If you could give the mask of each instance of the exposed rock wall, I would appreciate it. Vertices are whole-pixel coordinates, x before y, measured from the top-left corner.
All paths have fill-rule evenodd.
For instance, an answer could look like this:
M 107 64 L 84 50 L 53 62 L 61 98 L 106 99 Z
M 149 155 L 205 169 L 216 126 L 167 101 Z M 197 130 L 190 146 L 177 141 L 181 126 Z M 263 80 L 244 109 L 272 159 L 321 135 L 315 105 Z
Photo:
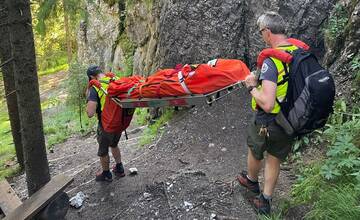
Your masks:
M 159 36 L 160 56 L 160 66 L 172 66 L 177 63 L 200 63 L 208 61 L 209 59 L 221 57 L 228 58 L 245 58 L 246 50 L 245 40 L 247 35 L 245 28 L 246 8 L 245 1 L 230 0 L 220 1 L 205 1 L 201 0 L 181 1 L 171 0 L 166 2 L 163 8 L 160 20 L 160 32 Z
M 159 40 L 159 22 L 163 1 L 149 1 L 145 3 L 141 1 L 136 1 L 133 5 L 127 7 L 127 11 L 126 28 L 129 39 L 134 42 L 136 48 L 134 52 L 133 65 L 133 72 L 136 73 L 145 75 L 155 70 L 159 67 L 159 48 L 158 44 Z
M 328 40 L 327 51 L 324 59 L 324 63 L 329 69 L 331 73 L 335 76 L 336 80 L 337 94 L 347 99 L 348 103 L 354 104 L 354 102 L 360 102 L 359 92 L 360 86 L 360 77 L 355 75 L 360 73 L 360 67 L 354 68 L 354 62 L 360 62 L 360 54 L 359 50 L 360 46 L 360 0 L 353 0 L 351 1 L 340 1 L 347 11 L 348 15 L 348 19 L 345 26 L 337 38 Z
M 335 0 L 291 0 L 287 1 L 273 0 L 189 0 L 136 0 L 127 2 L 126 12 L 118 10 L 117 3 L 110 8 L 100 1 L 88 6 L 90 16 L 85 28 L 80 29 L 79 36 L 86 36 L 80 38 L 81 44 L 79 48 L 79 60 L 97 62 L 109 68 L 109 62 L 123 68 L 127 64 L 123 61 L 126 53 L 121 48 L 121 44 L 118 40 L 119 13 L 126 13 L 126 25 L 125 30 L 127 38 L 134 44 L 133 57 L 133 72 L 146 75 L 161 67 L 171 67 L 178 63 L 200 63 L 217 57 L 242 59 L 250 65 L 254 63 L 258 52 L 265 47 L 256 27 L 256 19 L 263 12 L 267 10 L 278 11 L 289 23 L 289 34 L 304 40 L 312 46 L 321 57 L 324 53 L 324 43 L 322 31 L 322 27 L 334 4 Z M 99 9 L 102 13 L 96 13 Z
M 84 63 L 89 64 L 98 64 L 109 69 L 113 61 L 114 53 L 114 45 L 117 40 L 119 33 L 119 28 L 118 28 L 120 20 L 119 11 L 117 5 L 110 7 L 106 4 L 101 1 L 97 1 L 97 3 L 87 3 L 86 8 L 88 15 L 87 21 L 82 21 L 78 33 L 78 59 Z

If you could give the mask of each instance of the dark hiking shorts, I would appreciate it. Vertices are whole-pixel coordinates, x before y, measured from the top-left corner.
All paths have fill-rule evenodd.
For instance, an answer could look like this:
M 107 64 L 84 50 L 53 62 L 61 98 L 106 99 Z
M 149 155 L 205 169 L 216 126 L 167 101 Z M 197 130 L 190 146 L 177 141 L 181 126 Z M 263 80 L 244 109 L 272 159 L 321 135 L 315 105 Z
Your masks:
M 270 123 L 267 128 L 269 133 L 269 137 L 259 135 L 259 133 L 261 126 L 255 123 L 253 119 L 248 128 L 247 133 L 247 143 L 252 152 L 254 157 L 258 160 L 262 160 L 264 157 L 264 153 L 265 151 L 269 154 L 283 161 L 285 160 L 291 150 L 294 139 L 293 137 L 287 135 L 283 129 L 278 125 L 274 122 Z
M 99 125 L 97 129 L 97 141 L 99 145 L 98 151 L 97 155 L 101 157 L 104 156 L 108 155 L 109 147 L 115 148 L 116 146 L 117 148 L 121 135 L 121 133 L 109 133 L 103 130 L 103 128 Z

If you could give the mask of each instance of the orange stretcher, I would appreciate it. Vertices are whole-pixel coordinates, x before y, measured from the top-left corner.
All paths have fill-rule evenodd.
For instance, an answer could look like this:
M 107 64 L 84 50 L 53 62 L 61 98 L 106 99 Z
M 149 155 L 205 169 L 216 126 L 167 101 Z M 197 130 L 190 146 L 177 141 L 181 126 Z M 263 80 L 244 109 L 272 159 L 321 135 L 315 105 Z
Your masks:
M 182 96 L 177 97 L 177 96 L 170 97 L 152 98 L 127 99 L 121 99 L 115 98 L 117 104 L 124 108 L 133 108 L 144 107 L 142 108 L 151 107 L 177 106 L 191 106 L 208 104 L 210 105 L 215 102 L 228 95 L 238 90 L 243 87 L 243 81 L 240 81 L 225 87 L 219 90 L 206 94 L 198 94 Z
M 243 81 L 250 72 L 246 65 L 242 61 L 233 59 L 217 59 L 210 61 L 206 64 L 190 65 L 178 66 L 173 69 L 160 70 L 146 78 L 138 76 L 125 77 L 110 83 L 107 92 L 109 96 L 115 100 L 117 104 L 124 108 L 149 107 L 176 106 L 190 106 L 204 104 L 210 104 L 220 99 L 241 88 Z

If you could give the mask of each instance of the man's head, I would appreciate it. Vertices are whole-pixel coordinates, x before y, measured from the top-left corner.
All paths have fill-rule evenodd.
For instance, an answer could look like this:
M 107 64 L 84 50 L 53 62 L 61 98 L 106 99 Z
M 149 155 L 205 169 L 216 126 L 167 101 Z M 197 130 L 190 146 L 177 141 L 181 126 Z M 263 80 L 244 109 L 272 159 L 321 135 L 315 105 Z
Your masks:
M 263 14 L 258 18 L 257 23 L 258 28 L 260 33 L 265 41 L 265 42 L 269 44 L 270 39 L 269 39 L 271 34 L 274 35 L 285 35 L 286 33 L 286 25 L 284 19 L 277 13 L 272 11 L 268 11 Z
M 87 70 L 87 75 L 89 79 L 90 80 L 97 77 L 98 74 L 102 73 L 102 71 L 100 67 L 95 65 L 91 65 Z

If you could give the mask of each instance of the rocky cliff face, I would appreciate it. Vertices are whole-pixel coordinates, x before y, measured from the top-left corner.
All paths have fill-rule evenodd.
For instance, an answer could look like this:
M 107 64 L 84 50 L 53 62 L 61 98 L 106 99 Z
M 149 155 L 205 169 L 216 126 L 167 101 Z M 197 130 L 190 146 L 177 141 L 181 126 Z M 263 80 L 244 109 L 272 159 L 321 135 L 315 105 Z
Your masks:
M 88 64 L 95 63 L 107 68 L 114 62 L 114 48 L 116 44 L 119 33 L 119 25 L 120 21 L 119 8 L 114 6 L 110 7 L 106 4 L 100 1 L 96 4 L 87 4 L 86 9 L 88 12 L 88 16 L 87 21 L 82 21 L 78 33 L 78 59 L 84 63 Z M 117 58 L 116 62 L 122 62 Z
M 360 46 L 360 0 L 353 0 L 351 1 L 340 1 L 336 8 L 332 11 L 329 24 L 333 26 L 329 30 L 327 42 L 327 52 L 324 59 L 324 63 L 335 77 L 337 86 L 338 95 L 345 97 L 349 103 L 360 102 L 359 92 L 360 86 L 360 54 L 359 50 Z
M 265 46 L 258 32 L 256 25 L 256 19 L 263 12 L 267 10 L 278 11 L 288 22 L 289 35 L 303 40 L 311 45 L 319 56 L 323 56 L 325 52 L 322 29 L 326 20 L 335 4 L 335 0 L 291 0 L 287 1 L 273 0 L 226 0 L 222 1 L 212 0 L 140 0 L 128 1 L 120 0 L 111 6 L 101 1 L 94 2 L 88 5 L 89 17 L 88 21 L 84 22 L 79 32 L 79 59 L 86 63 L 93 62 L 99 63 L 107 68 L 111 66 L 132 69 L 134 73 L 146 75 L 152 72 L 158 68 L 171 67 L 178 63 L 201 63 L 213 58 L 235 58 L 244 60 L 249 65 L 253 64 L 256 60 L 257 53 Z M 121 23 L 121 15 L 125 15 L 125 21 Z M 126 8 L 120 8 L 124 3 Z M 122 25 L 126 28 L 120 31 Z

